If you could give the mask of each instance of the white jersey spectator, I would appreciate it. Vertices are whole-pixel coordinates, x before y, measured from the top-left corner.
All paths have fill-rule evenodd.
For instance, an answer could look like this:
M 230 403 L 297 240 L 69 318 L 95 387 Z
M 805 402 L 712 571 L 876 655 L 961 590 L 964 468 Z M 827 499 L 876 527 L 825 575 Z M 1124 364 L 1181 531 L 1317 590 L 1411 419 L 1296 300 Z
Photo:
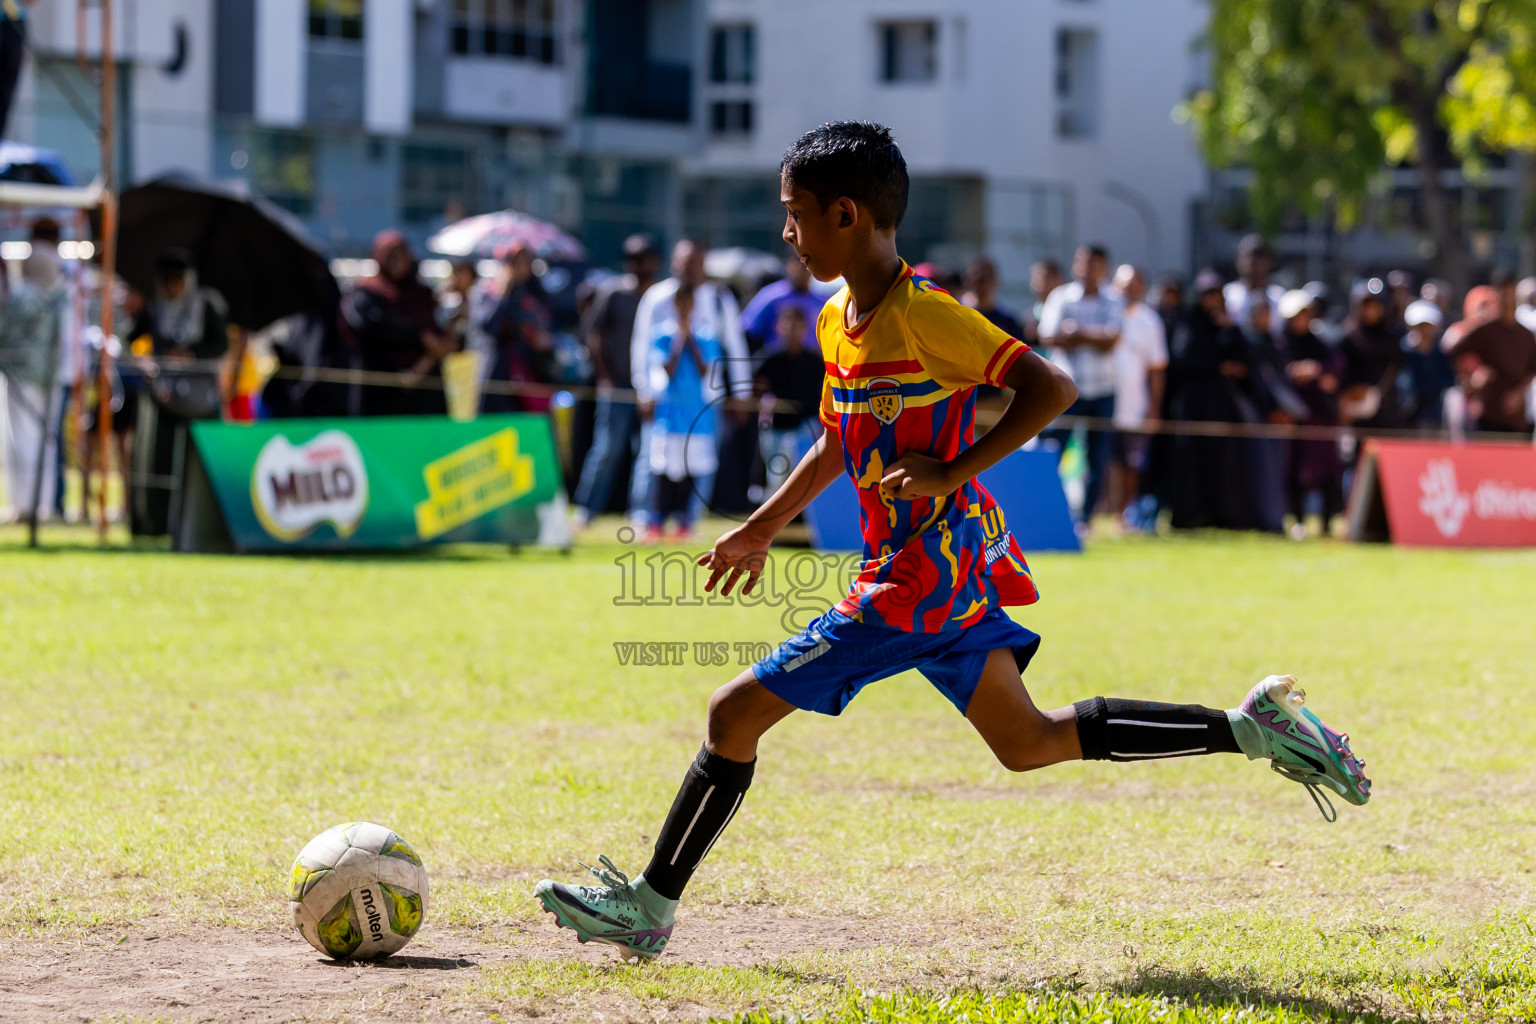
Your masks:
M 704 279 L 702 246 L 685 240 L 675 247 L 673 255 L 673 276 L 652 286 L 641 299 L 636 313 L 632 338 L 632 376 L 638 399 L 649 400 L 656 398 L 647 369 L 650 347 L 666 323 L 675 319 L 674 297 L 681 277 L 694 281 L 695 306 L 691 322 L 698 335 L 717 338 L 724 353 L 723 366 L 710 368 L 712 378 L 706 385 L 722 390 L 729 388 L 730 394 L 739 397 L 750 396 L 752 377 L 748 350 L 740 324 L 740 311 L 733 294 L 724 285 Z
M 1081 281 L 1073 281 L 1055 288 L 1046 299 L 1040 315 L 1039 332 L 1042 339 L 1051 339 L 1063 334 L 1075 334 L 1085 328 L 1098 332 L 1114 333 L 1120 330 L 1123 317 L 1122 302 L 1107 289 L 1096 286 L 1090 294 Z M 1052 347 L 1052 359 L 1071 375 L 1082 399 L 1094 399 L 1113 396 L 1116 384 L 1113 352 L 1082 344 L 1068 350 Z
M 1157 411 L 1152 408 L 1152 397 L 1149 383 L 1152 372 L 1166 369 L 1169 359 L 1163 322 L 1160 316 L 1144 302 L 1137 301 L 1125 311 L 1120 341 L 1114 351 L 1116 383 L 1113 422 L 1118 429 L 1134 429 L 1142 427 Z
M 1236 260 L 1239 278 L 1223 287 L 1223 296 L 1229 317 L 1234 324 L 1249 323 L 1249 308 L 1254 294 L 1261 293 L 1267 297 L 1270 309 L 1277 309 L 1285 290 L 1268 280 L 1273 264 L 1272 252 L 1264 238 L 1258 234 L 1249 234 L 1239 242 Z
M 1249 310 L 1255 290 L 1241 280 L 1236 280 L 1226 284 L 1222 290 L 1229 318 L 1235 323 L 1248 323 Z M 1278 285 L 1266 284 L 1261 289 L 1271 309 L 1278 309 L 1280 301 L 1286 291 Z

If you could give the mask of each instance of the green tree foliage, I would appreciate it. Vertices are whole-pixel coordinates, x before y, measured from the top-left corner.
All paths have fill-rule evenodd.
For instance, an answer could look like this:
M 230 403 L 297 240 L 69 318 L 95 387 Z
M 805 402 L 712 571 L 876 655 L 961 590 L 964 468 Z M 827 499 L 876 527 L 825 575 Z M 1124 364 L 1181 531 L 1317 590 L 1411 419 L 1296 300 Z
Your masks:
M 1329 209 L 1345 227 L 1357 222 L 1364 203 L 1386 165 L 1411 165 L 1420 168 L 1422 208 L 1441 272 L 1464 284 L 1468 276 L 1467 251 L 1454 196 L 1439 179 L 1439 172 L 1460 167 L 1476 175 L 1488 151 L 1536 149 L 1536 0 L 1213 0 L 1209 40 L 1213 59 L 1213 86 L 1188 104 L 1208 158 L 1218 166 L 1240 164 L 1252 170 L 1252 207 L 1261 225 L 1272 230 L 1288 206 L 1313 213 Z

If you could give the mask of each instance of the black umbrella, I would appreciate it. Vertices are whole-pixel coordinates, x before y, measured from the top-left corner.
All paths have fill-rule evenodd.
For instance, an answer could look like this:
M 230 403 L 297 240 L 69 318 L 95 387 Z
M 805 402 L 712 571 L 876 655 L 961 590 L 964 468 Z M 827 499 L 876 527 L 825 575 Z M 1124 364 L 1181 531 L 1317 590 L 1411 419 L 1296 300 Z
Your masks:
M 296 217 L 265 199 L 252 195 L 243 183 L 208 182 L 173 173 L 127 190 L 120 196 L 117 271 L 131 285 L 147 295 L 153 290 L 156 259 L 168 248 L 184 249 L 193 255 L 200 283 L 221 293 L 228 303 L 230 320 L 248 330 L 256 331 L 283 317 L 299 313 L 326 314 L 335 307 L 339 290 L 325 257 Z

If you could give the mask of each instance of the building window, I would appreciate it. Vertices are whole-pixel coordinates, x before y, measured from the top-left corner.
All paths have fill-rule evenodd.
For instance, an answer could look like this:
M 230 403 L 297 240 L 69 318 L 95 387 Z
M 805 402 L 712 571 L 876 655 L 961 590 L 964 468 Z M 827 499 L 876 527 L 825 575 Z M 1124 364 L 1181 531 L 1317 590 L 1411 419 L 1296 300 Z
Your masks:
M 751 24 L 715 25 L 711 30 L 710 42 L 709 86 L 706 94 L 709 132 L 716 137 L 748 136 L 753 132 L 754 112 L 753 86 L 755 82 L 755 30 Z
M 471 198 L 465 192 L 471 187 L 474 175 L 469 152 L 463 147 L 447 145 L 410 144 L 403 145 L 401 166 L 400 218 L 409 224 L 432 224 L 444 220 L 446 211 L 451 205 L 466 206 Z
M 308 31 L 312 38 L 359 40 L 363 38 L 365 0 L 309 0 L 308 7 L 309 12 Z
M 307 217 L 314 213 L 316 189 L 316 149 L 314 137 L 308 133 L 258 129 L 250 137 L 246 176 L 253 191 L 298 216 Z
M 1064 139 L 1090 139 L 1096 136 L 1098 125 L 1098 33 L 1095 29 L 1075 28 L 1059 28 L 1056 33 L 1055 90 L 1057 105 L 1057 136 Z
M 884 22 L 877 27 L 880 49 L 880 81 L 887 83 L 923 83 L 935 81 L 937 74 L 938 25 L 934 20 Z
M 753 129 L 753 103 L 748 100 L 727 100 L 710 102 L 710 128 L 712 133 L 719 136 L 744 135 L 750 134 Z
M 556 0 L 453 0 L 450 23 L 450 50 L 456 55 L 503 57 L 531 60 L 551 66 L 559 61 Z
M 753 25 L 739 25 L 717 26 L 712 29 L 711 48 L 710 81 L 719 84 L 730 83 L 751 84 L 755 78 L 755 42 Z

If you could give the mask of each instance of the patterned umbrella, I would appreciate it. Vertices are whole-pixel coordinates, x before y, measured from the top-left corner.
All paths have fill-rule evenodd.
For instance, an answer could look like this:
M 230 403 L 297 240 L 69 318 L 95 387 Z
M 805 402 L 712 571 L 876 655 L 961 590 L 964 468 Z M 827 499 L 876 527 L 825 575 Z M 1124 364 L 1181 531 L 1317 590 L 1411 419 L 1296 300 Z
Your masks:
M 579 260 L 585 257 L 585 249 L 574 237 L 549 223 L 517 211 L 506 210 L 469 217 L 444 228 L 428 239 L 429 249 L 452 257 L 503 258 L 508 250 L 517 247 L 528 248 L 534 256 L 550 260 Z

